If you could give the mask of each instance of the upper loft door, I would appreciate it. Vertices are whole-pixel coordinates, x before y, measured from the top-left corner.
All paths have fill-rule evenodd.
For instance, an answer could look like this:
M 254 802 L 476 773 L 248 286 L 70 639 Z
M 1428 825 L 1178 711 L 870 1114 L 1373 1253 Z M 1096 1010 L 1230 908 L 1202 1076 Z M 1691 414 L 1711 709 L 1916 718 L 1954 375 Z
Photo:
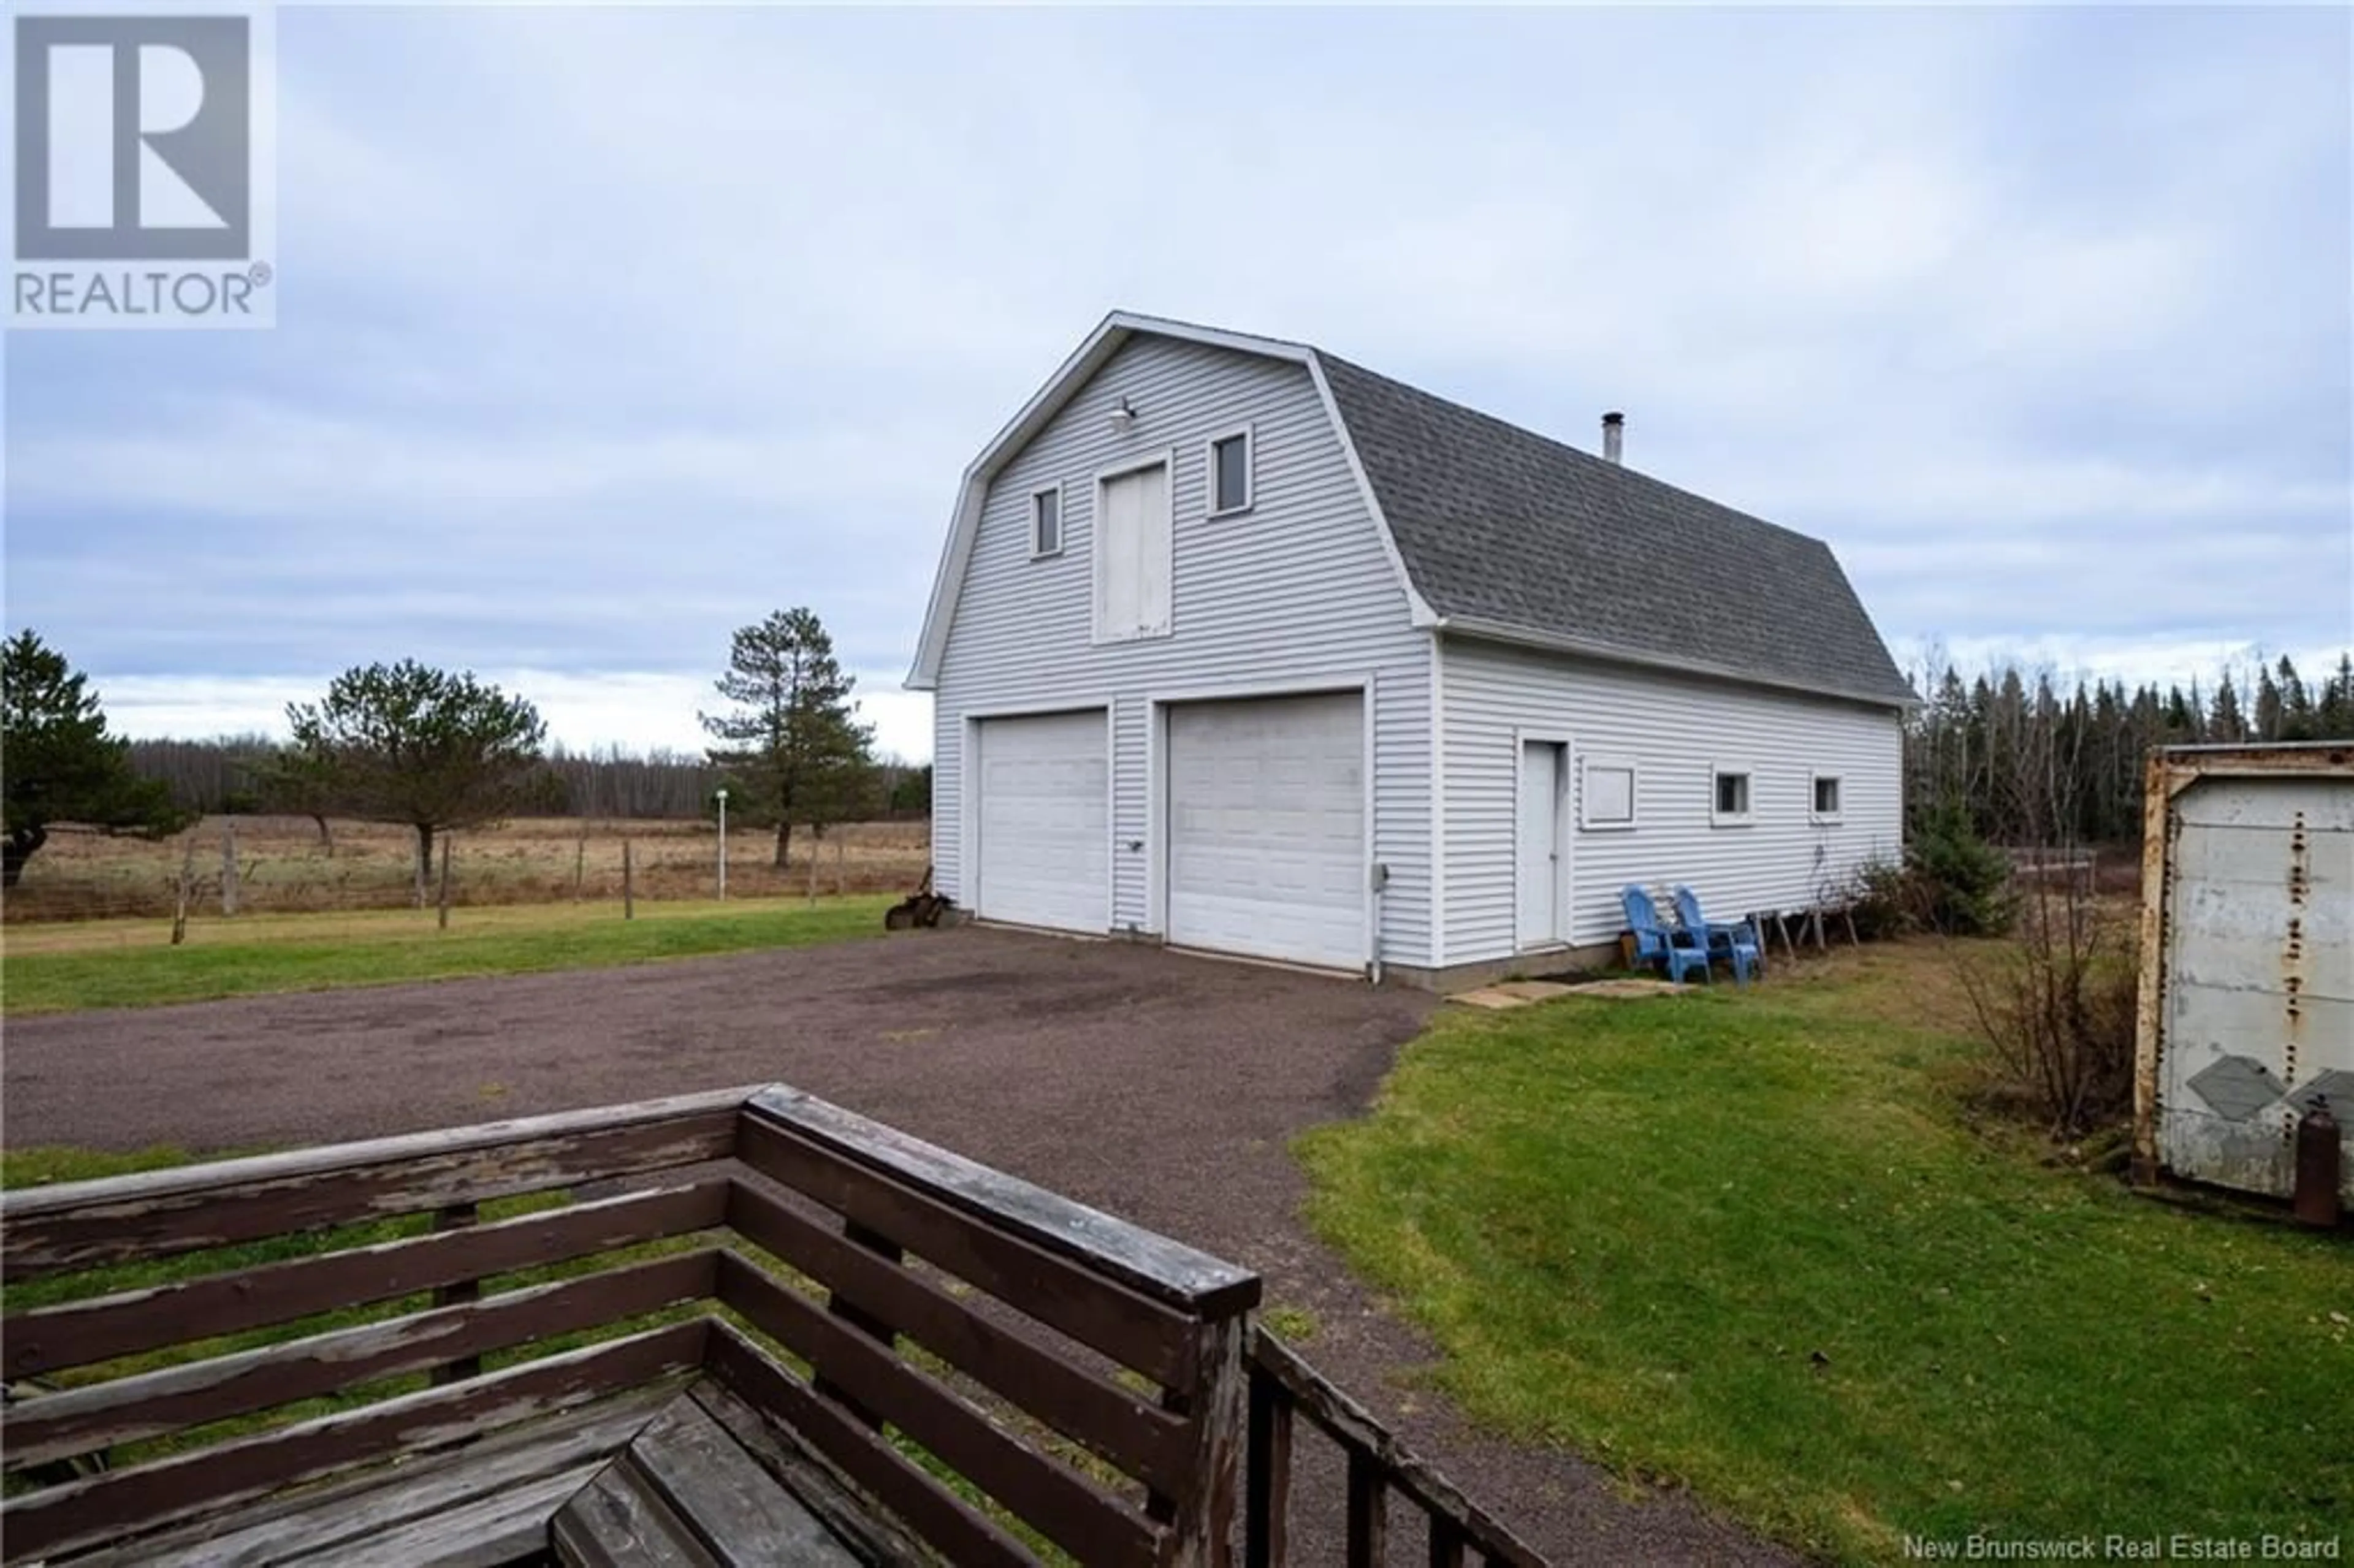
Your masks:
M 1108 475 L 1099 481 L 1095 546 L 1096 614 L 1095 641 L 1109 642 L 1165 636 L 1170 632 L 1173 539 L 1168 463 L 1158 460 L 1149 465 Z

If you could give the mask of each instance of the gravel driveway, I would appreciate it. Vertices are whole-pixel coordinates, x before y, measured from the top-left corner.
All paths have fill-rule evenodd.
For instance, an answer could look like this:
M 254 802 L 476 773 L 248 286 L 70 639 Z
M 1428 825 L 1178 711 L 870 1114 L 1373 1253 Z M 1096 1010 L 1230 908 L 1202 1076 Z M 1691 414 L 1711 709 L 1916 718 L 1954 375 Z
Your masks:
M 1304 1182 L 1285 1145 L 1302 1128 L 1361 1114 L 1400 1045 L 1417 1033 L 1436 1003 L 1425 995 L 1128 946 L 970 928 L 890 939 L 574 973 L 447 982 L 32 1019 L 6 1026 L 5 1141 L 126 1149 L 164 1142 L 198 1150 L 345 1140 L 739 1084 L 784 1081 L 1263 1271 L 1269 1301 L 1312 1311 L 1320 1326 L 1305 1353 L 1558 1563 L 1781 1563 L 1790 1559 L 1673 1494 L 1631 1499 L 1604 1474 L 1563 1452 L 1520 1447 L 1472 1433 L 1414 1375 L 1434 1354 L 1426 1340 L 1382 1310 L 1297 1217 Z M 1301 1519 L 1301 1542 L 1331 1540 L 1322 1520 Z

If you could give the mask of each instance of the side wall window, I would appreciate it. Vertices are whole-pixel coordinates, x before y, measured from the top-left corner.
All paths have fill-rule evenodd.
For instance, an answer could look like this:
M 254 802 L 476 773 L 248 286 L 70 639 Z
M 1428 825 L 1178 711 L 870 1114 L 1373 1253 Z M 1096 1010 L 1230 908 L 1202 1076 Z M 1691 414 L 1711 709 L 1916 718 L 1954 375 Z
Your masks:
M 1721 765 L 1712 769 L 1711 812 L 1712 825 L 1745 825 L 1751 821 L 1752 775 L 1746 768 L 1733 768 Z
M 1585 758 L 1582 795 L 1582 825 L 1588 830 L 1631 829 L 1636 825 L 1637 767 L 1632 758 L 1596 755 Z
M 1032 525 L 1031 554 L 1034 558 L 1061 555 L 1063 548 L 1062 493 L 1059 486 L 1036 491 L 1032 497 Z
M 1215 517 L 1250 510 L 1254 503 L 1254 441 L 1252 430 L 1247 427 L 1213 438 L 1208 446 L 1208 516 Z

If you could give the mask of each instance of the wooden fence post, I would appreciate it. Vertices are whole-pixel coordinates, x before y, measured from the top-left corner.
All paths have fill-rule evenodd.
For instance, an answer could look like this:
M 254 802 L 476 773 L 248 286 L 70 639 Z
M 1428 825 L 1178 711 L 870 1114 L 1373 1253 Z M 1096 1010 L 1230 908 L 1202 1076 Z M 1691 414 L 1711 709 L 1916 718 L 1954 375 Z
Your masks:
M 622 884 L 625 920 L 634 920 L 633 862 L 631 839 L 624 835 L 621 845 Z
M 1387 1520 L 1385 1481 L 1380 1467 L 1371 1455 L 1352 1449 L 1348 1456 L 1347 1477 L 1345 1560 L 1350 1568 L 1376 1568 L 1386 1561 Z
M 187 912 L 192 885 L 195 838 L 192 832 L 184 842 L 184 854 L 178 876 L 175 905 L 170 944 L 175 947 L 184 943 L 186 937 Z
M 222 852 L 223 861 L 221 893 L 222 914 L 228 917 L 239 914 L 239 865 L 234 816 L 225 819 Z
M 1253 1323 L 1250 1313 L 1239 1311 L 1223 1319 L 1202 1321 L 1197 1330 L 1195 1379 L 1191 1389 L 1168 1391 L 1163 1407 L 1178 1410 L 1193 1422 L 1195 1495 L 1182 1503 L 1156 1497 L 1148 1499 L 1148 1515 L 1167 1520 L 1172 1536 L 1162 1561 L 1178 1568 L 1226 1568 L 1233 1563 L 1232 1536 L 1246 1432 L 1248 1397 L 1246 1351 Z
M 451 840 L 446 833 L 442 841 L 439 885 L 437 924 L 440 930 L 447 930 L 449 923 L 451 863 Z
M 580 832 L 576 848 L 576 860 L 573 895 L 575 903 L 580 902 L 584 895 L 586 847 L 588 840 L 588 824 L 585 816 L 581 821 Z
M 1252 1370 L 1248 1383 L 1248 1421 L 1245 1552 L 1246 1568 L 1283 1568 L 1288 1558 L 1288 1524 L 1293 1425 L 1291 1403 L 1272 1376 Z

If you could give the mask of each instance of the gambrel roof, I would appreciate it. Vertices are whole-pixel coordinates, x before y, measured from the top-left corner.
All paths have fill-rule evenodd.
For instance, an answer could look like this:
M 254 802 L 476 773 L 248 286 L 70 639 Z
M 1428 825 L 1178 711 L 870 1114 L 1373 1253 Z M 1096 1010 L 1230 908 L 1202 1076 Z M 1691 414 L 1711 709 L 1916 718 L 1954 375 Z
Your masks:
M 1898 706 L 1915 700 L 1828 545 L 1373 372 L 1311 346 L 1116 312 L 969 468 L 909 685 L 932 687 L 989 481 L 1131 336 L 1161 334 L 1301 364 L 1316 384 L 1397 564 L 1414 623 L 1440 630 Z

